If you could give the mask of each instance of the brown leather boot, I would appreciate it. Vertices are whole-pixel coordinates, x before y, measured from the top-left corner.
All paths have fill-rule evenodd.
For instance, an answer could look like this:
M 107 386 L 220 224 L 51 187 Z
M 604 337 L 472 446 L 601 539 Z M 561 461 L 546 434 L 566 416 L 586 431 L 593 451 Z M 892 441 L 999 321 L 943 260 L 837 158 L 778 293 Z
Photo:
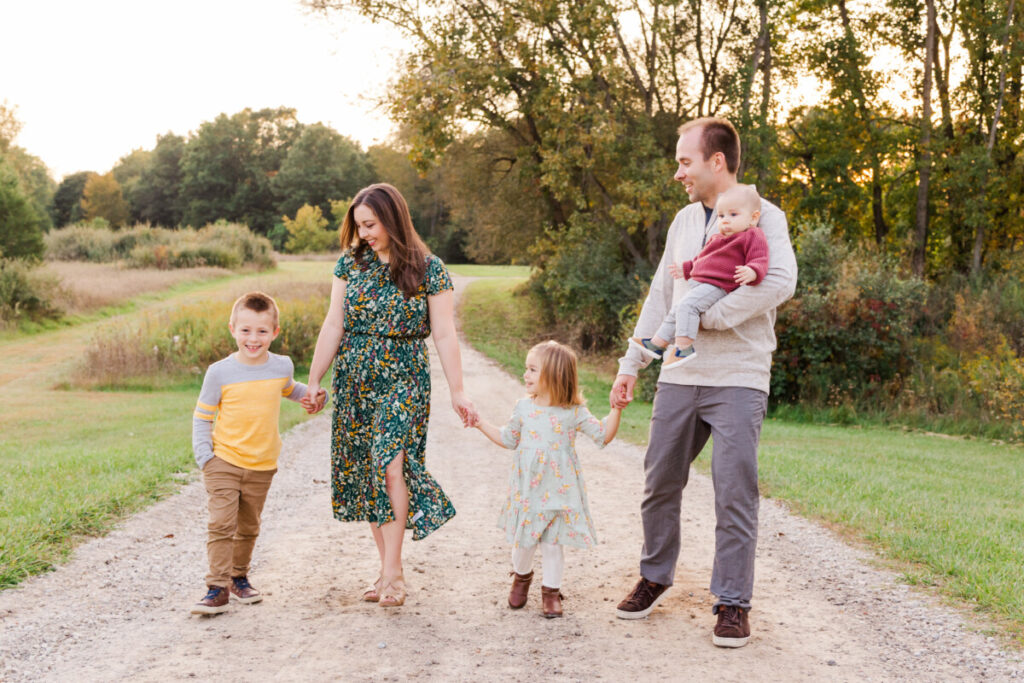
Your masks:
M 529 588 L 533 577 L 533 571 L 524 575 L 513 572 L 509 573 L 514 577 L 508 600 L 509 608 L 516 609 L 521 609 L 527 602 Z
M 542 585 L 542 598 L 543 614 L 545 618 L 555 618 L 563 616 L 561 601 L 563 597 L 558 588 L 549 588 Z

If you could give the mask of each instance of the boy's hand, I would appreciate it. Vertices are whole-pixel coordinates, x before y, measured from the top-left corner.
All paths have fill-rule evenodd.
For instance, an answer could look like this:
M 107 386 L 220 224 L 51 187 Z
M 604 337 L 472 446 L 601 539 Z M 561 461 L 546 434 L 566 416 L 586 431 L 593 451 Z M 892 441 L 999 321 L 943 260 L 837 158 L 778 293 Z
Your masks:
M 325 389 L 321 388 L 317 388 L 315 395 L 311 397 L 309 391 L 300 401 L 301 405 L 305 408 L 308 414 L 315 414 L 321 411 L 326 403 L 327 393 Z
M 737 284 L 744 285 L 754 281 L 756 278 L 756 274 L 754 270 L 748 266 L 743 265 L 736 267 L 734 280 Z
M 669 271 L 673 278 L 678 279 L 682 279 L 685 277 L 681 264 L 671 263 L 669 266 Z

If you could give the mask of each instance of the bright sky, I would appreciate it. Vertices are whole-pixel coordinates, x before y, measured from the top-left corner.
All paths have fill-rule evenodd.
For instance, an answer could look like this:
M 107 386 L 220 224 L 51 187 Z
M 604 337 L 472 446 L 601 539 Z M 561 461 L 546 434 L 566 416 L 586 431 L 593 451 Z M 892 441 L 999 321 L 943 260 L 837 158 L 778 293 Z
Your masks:
M 294 107 L 303 123 L 323 122 L 366 146 L 387 140 L 393 126 L 374 104 L 389 80 L 403 41 L 397 31 L 348 15 L 307 15 L 297 0 L 177 0 L 173 2 L 150 2 L 146 0 L 47 0 L 3 0 L 0 4 L 0 101 L 14 107 L 23 127 L 15 143 L 45 161 L 55 179 L 80 170 L 105 172 L 134 148 L 153 149 L 157 135 L 170 131 L 183 136 L 221 113 L 232 114 L 245 108 Z

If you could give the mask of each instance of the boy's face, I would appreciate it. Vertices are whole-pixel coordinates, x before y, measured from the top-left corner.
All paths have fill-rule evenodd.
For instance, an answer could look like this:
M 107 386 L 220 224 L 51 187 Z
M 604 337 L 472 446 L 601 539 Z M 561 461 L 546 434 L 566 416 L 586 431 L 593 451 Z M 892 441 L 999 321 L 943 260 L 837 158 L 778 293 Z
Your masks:
M 729 236 L 737 234 L 757 225 L 760 211 L 753 210 L 744 202 L 733 199 L 728 194 L 724 194 L 715 205 L 719 223 L 720 231 L 723 236 Z
M 274 325 L 272 311 L 256 312 L 246 308 L 241 308 L 237 313 L 233 324 L 229 323 L 229 328 L 238 346 L 238 353 L 236 357 L 242 364 L 256 365 L 264 363 L 268 360 L 269 348 L 272 341 L 277 337 L 280 330 Z

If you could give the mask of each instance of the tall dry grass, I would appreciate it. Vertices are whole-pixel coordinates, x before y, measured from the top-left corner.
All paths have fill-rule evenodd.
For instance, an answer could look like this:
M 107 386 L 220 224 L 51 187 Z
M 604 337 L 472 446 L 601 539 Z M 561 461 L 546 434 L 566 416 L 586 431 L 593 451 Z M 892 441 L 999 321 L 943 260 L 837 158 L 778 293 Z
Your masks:
M 116 264 L 78 261 L 45 262 L 39 270 L 60 281 L 60 286 L 54 297 L 54 304 L 66 314 L 77 315 L 89 313 L 105 307 L 119 305 L 141 294 L 165 290 L 178 285 L 209 280 L 229 275 L 233 272 L 223 268 L 203 267 L 171 270 L 126 268 Z
M 78 388 L 159 387 L 202 375 L 210 364 L 238 350 L 227 328 L 232 303 L 238 292 L 232 295 L 145 316 L 135 324 L 120 322 L 112 323 L 100 329 L 83 353 L 82 360 L 67 380 L 70 385 Z M 270 287 L 266 291 L 278 301 L 281 333 L 270 348 L 274 352 L 289 356 L 297 366 L 306 366 L 311 359 L 318 334 L 329 304 L 330 283 L 302 283 L 292 282 Z

